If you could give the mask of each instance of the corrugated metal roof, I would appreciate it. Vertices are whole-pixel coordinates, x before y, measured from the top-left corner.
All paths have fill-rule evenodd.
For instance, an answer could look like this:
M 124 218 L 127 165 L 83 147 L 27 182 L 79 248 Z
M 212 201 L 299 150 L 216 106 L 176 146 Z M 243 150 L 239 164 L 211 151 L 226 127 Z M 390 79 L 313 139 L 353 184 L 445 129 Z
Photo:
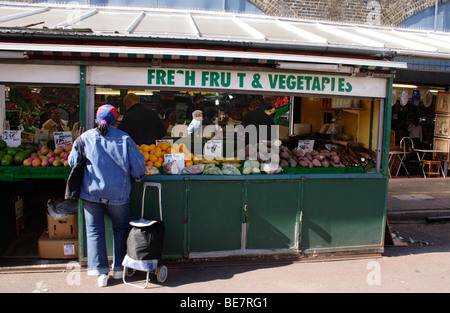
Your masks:
M 254 15 L 241 15 L 229 13 L 217 12 L 105 7 L 93 7 L 86 5 L 28 4 L 0 2 L 0 35 L 13 32 L 36 31 L 65 34 L 60 30 L 69 30 L 80 35 L 97 36 L 101 38 L 118 36 L 132 38 L 179 39 L 189 41 L 238 42 L 257 43 L 258 47 L 282 45 L 288 45 L 301 51 L 305 46 L 323 48 L 332 47 L 345 50 L 371 49 L 375 51 L 394 52 L 401 56 L 415 56 L 440 59 L 450 59 L 450 33 L 411 30 L 322 22 L 318 22 Z

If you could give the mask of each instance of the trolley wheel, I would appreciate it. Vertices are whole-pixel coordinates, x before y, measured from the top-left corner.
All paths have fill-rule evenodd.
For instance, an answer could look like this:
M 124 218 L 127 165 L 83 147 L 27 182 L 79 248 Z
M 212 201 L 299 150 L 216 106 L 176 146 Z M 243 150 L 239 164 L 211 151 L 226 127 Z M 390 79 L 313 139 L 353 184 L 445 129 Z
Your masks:
M 164 283 L 167 278 L 168 274 L 168 270 L 166 266 L 162 265 L 163 266 L 158 266 L 155 271 L 156 277 L 158 282 L 160 283 Z
M 124 271 L 125 269 L 125 273 L 126 277 L 131 277 L 136 273 L 136 269 L 130 268 L 125 268 Z

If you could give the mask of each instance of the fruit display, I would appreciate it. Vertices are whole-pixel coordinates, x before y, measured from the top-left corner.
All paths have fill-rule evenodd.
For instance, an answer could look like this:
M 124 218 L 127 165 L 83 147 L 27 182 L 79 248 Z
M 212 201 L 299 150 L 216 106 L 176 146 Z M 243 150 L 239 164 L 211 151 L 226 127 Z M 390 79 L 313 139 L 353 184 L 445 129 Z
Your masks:
M 247 145 L 241 155 L 246 159 L 241 161 L 238 157 L 216 157 L 201 155 L 194 156 L 186 147 L 184 144 L 172 144 L 167 142 L 154 145 L 142 145 L 138 147 L 144 156 L 147 168 L 147 175 L 161 174 L 160 173 L 173 175 L 180 174 L 185 174 L 196 175 L 200 174 L 209 175 L 239 175 L 262 174 L 278 174 L 293 168 L 301 171 L 302 168 L 331 168 L 364 167 L 371 162 L 375 162 L 376 158 L 375 152 L 357 145 L 355 146 L 339 146 L 329 149 L 319 149 L 306 152 L 296 149 L 298 148 L 290 149 L 282 144 L 275 149 L 265 144 Z M 168 153 L 184 153 L 185 168 L 180 168 L 174 164 L 164 164 L 164 155 Z M 295 173 L 290 170 L 289 173 Z
M 164 167 L 164 158 L 165 154 L 180 153 L 184 153 L 185 166 L 189 166 L 193 165 L 195 161 L 199 161 L 198 159 L 194 158 L 194 156 L 187 148 L 185 144 L 176 144 L 178 143 L 171 144 L 168 142 L 160 142 L 157 144 L 146 145 L 148 144 L 137 145 L 140 151 L 144 156 L 144 159 L 146 166 L 152 166 L 158 168 Z
M 8 147 L 4 141 L 0 139 L 0 157 L 2 166 L 16 166 L 20 165 L 37 167 L 38 166 L 69 166 L 67 159 L 70 153 L 72 146 L 70 145 L 66 147 L 66 149 L 57 148 L 52 150 L 45 146 L 39 149 L 34 145 L 27 144 L 25 145 L 22 144 L 17 147 Z

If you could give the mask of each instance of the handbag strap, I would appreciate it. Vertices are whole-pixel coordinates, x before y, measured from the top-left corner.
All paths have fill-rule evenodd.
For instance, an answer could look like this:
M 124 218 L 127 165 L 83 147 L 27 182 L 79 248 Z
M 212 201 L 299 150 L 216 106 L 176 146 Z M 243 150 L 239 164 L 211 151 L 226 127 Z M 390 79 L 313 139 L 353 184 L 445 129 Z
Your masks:
M 84 146 L 81 139 L 81 136 L 79 136 L 76 140 L 78 149 L 79 149 L 80 154 L 81 158 L 81 160 L 84 160 L 86 158 L 84 148 Z

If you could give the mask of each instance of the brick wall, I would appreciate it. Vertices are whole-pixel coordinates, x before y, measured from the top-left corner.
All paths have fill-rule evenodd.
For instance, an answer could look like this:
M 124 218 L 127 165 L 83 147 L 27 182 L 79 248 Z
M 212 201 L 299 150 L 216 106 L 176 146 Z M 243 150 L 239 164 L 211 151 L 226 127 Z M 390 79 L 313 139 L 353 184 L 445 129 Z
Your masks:
M 249 0 L 268 15 L 306 19 L 313 20 L 324 20 L 360 24 L 369 24 L 389 26 L 397 26 L 408 18 L 422 11 L 435 5 L 435 0 L 380 0 L 376 1 L 368 0 Z M 439 4 L 449 2 L 450 0 L 439 0 Z

